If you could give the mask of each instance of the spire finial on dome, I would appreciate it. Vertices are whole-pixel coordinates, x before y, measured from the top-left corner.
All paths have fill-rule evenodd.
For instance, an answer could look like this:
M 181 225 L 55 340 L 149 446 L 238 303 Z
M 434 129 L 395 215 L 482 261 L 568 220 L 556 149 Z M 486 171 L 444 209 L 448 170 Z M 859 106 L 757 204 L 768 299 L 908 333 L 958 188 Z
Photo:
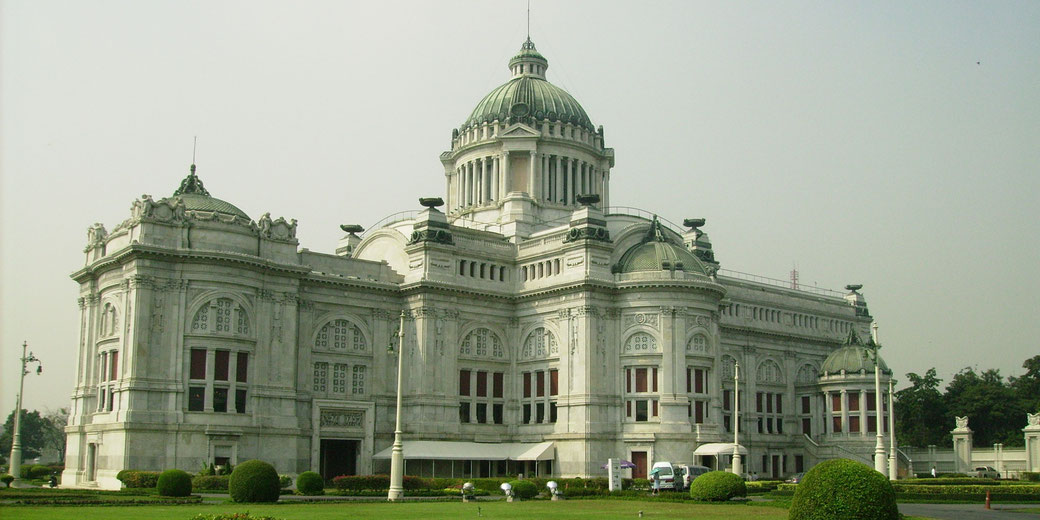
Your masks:
M 857 334 L 854 327 L 849 329 L 849 333 L 843 345 L 863 345 Z
M 197 194 L 206 196 L 210 196 L 209 192 L 205 189 L 201 179 L 197 178 L 195 159 L 197 144 L 197 136 L 195 136 L 193 146 L 193 156 L 189 174 L 186 178 L 183 179 L 180 185 L 172 195 L 175 196 L 186 194 Z

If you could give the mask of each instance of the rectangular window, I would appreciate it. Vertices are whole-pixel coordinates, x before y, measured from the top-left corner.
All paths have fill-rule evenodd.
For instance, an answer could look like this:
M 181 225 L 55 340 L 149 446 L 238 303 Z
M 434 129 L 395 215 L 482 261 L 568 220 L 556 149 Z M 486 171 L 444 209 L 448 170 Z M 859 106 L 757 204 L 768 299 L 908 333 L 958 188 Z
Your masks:
M 700 424 L 704 423 L 704 407 L 705 403 L 702 401 L 696 401 L 694 404 L 694 418 L 696 424 Z
M 758 433 L 765 433 L 763 421 L 763 417 L 758 417 L 757 420 L 757 429 Z
M 658 369 L 653 367 L 652 372 L 652 391 L 654 392 L 658 392 Z
M 248 353 L 244 352 L 240 352 L 237 354 L 236 375 L 236 382 L 243 383 L 247 382 L 248 374 Z
M 773 398 L 772 400 L 773 395 L 771 394 L 766 394 L 766 412 L 769 413 L 773 413 Z
M 545 394 L 545 383 L 544 372 L 540 371 L 536 371 L 534 375 L 536 382 L 536 397 L 543 397 Z
M 99 392 L 98 411 L 101 411 L 105 409 L 106 398 L 107 394 L 107 389 L 104 387 L 102 387 Z
M 470 402 L 461 402 L 459 406 L 459 418 L 461 423 L 470 423 Z
M 803 455 L 795 455 L 795 472 L 799 473 L 804 472 L 804 459 Z
M 215 412 L 227 412 L 228 398 L 228 388 L 214 388 L 214 393 L 213 408 Z
M 550 390 L 549 395 L 554 396 L 558 395 L 559 380 L 558 376 L 559 372 L 556 368 L 549 371 L 550 381 Z
M 859 392 L 849 392 L 847 395 L 849 408 L 847 409 L 851 412 L 859 411 L 860 407 L 860 396 Z
M 626 384 L 626 393 L 632 393 L 632 386 L 631 369 L 626 369 L 626 378 L 625 376 Z
M 635 420 L 638 422 L 644 422 L 648 420 L 648 400 L 635 400 L 636 415 Z
M 228 381 L 229 377 L 229 366 L 230 352 L 226 350 L 217 350 L 215 353 L 215 372 L 214 379 L 218 381 Z
M 550 402 L 549 409 L 549 422 L 554 423 L 557 421 L 557 406 L 556 402 Z
M 203 411 L 205 404 L 205 387 L 189 387 L 188 404 L 188 411 Z
M 653 417 L 657 417 L 659 416 L 658 409 L 658 401 L 656 400 L 652 400 L 652 415 Z
M 106 410 L 110 412 L 114 410 L 114 402 L 115 404 L 114 392 L 112 388 L 108 393 L 107 407 Z
M 478 371 L 476 374 L 477 386 L 476 393 L 477 397 L 487 397 L 487 372 L 483 371 Z
M 692 392 L 692 376 L 691 378 L 692 369 L 688 368 L 687 367 L 686 374 L 686 392 L 688 393 Z
M 842 433 L 842 420 L 840 416 L 833 417 L 832 432 L 835 433 Z
M 102 382 L 107 381 L 108 376 L 107 365 L 107 352 L 105 353 L 101 353 L 99 357 L 99 365 L 98 369 L 99 379 Z
M 727 411 L 731 410 L 731 390 L 723 390 L 723 410 Z
M 487 423 L 487 403 L 476 403 L 476 417 L 477 423 L 483 424 Z
M 522 424 L 529 424 L 531 421 L 531 404 L 525 403 L 522 407 Z
M 493 404 L 492 409 L 493 416 L 493 420 L 494 424 L 503 424 L 503 404 Z
M 725 432 L 732 432 L 732 416 L 730 415 L 724 415 L 723 420 Z
M 872 433 L 877 433 L 877 417 L 872 415 L 867 417 L 867 432 Z
M 642 393 L 647 392 L 647 368 L 636 368 L 635 371 L 636 378 L 635 381 L 635 393 Z
M 867 400 L 866 407 L 867 411 L 876 411 L 876 392 L 867 392 Z
M 245 413 L 246 409 L 246 403 L 247 391 L 243 389 L 236 390 L 235 405 L 236 413 Z
M 775 421 L 776 429 L 776 433 L 781 434 L 783 433 L 783 422 L 782 418 L 777 417 Z
M 756 395 L 756 410 L 759 414 L 763 412 L 763 397 L 764 397 L 762 392 L 757 392 Z
M 114 380 L 118 379 L 118 351 L 112 351 L 110 354 L 110 362 L 109 360 L 110 367 L 109 380 Z
M 536 403 L 536 423 L 540 423 L 544 422 L 545 414 L 545 407 L 544 403 Z
M 631 418 L 632 416 L 632 401 L 626 401 L 626 417 Z
M 803 418 L 801 422 L 802 424 L 802 433 L 808 435 L 812 435 L 811 428 L 811 418 Z
M 495 372 L 493 375 L 493 398 L 503 398 L 504 380 L 504 372 Z
M 841 411 L 842 409 L 841 395 L 836 393 L 832 395 L 832 407 L 833 411 Z
M 860 433 L 860 417 L 857 415 L 849 417 L 849 433 Z
M 190 379 L 202 380 L 206 378 L 206 350 L 202 349 L 191 349 L 190 354 Z
M 366 366 L 362 365 L 354 365 L 352 368 L 352 393 L 356 395 L 365 395 L 365 382 Z
M 459 396 L 470 396 L 470 370 L 460 370 L 459 375 Z
M 527 398 L 531 397 L 531 372 L 524 372 L 522 376 L 523 382 L 523 397 Z M 527 423 L 526 419 L 524 422 Z
M 314 362 L 313 389 L 316 392 L 325 392 L 327 388 L 328 362 Z
M 347 372 L 347 364 L 337 363 L 333 365 L 333 377 L 332 384 L 334 393 L 345 393 Z
M 811 400 L 810 396 L 803 396 L 801 399 L 801 413 L 806 414 L 810 413 L 810 408 Z
M 702 369 L 695 369 L 694 373 L 695 379 L 694 392 L 698 394 L 705 394 L 706 370 Z

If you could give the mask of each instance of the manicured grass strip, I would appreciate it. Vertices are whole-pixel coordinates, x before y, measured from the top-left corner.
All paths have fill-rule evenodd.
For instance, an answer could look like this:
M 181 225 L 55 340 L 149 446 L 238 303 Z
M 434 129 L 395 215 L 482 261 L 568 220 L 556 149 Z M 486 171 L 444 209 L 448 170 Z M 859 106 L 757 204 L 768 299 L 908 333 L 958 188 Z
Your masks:
M 616 518 L 638 519 L 638 511 L 643 511 L 643 518 L 673 519 L 678 518 L 719 519 L 787 519 L 787 511 L 779 508 L 748 505 L 712 505 L 666 502 L 644 502 L 629 500 L 578 500 L 573 501 L 478 502 L 474 503 L 448 502 L 424 503 L 420 502 L 390 503 L 329 503 L 250 505 L 225 504 L 178 506 L 96 507 L 58 507 L 6 506 L 0 507 L 0 516 L 7 520 L 49 520 L 53 519 L 100 520 L 146 519 L 151 520 L 188 520 L 197 513 L 207 514 L 245 512 L 257 515 L 266 515 L 285 520 L 339 520 L 344 518 L 359 519 L 368 518 L 386 520 L 420 518 L 424 520 L 476 518 L 478 506 L 482 518 L 527 520 L 533 518 L 576 519 L 600 520 Z

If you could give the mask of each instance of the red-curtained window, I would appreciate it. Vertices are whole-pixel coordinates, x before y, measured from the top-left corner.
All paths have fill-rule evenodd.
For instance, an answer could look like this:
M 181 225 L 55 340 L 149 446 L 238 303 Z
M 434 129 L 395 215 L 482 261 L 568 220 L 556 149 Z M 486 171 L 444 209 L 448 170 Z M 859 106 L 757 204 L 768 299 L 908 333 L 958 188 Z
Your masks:
M 477 380 L 477 397 L 487 397 L 487 372 L 481 371 L 476 372 Z
M 544 372 L 540 371 L 535 372 L 536 383 L 537 397 L 543 397 L 545 394 L 545 387 Z
M 215 353 L 215 374 L 214 379 L 218 381 L 227 381 L 229 378 L 229 366 L 230 352 L 225 350 L 217 350 Z
M 112 351 L 110 354 L 110 375 L 109 379 L 114 380 L 118 379 L 118 351 Z
M 531 397 L 531 372 L 523 372 L 523 397 L 527 398 Z
M 558 395 L 558 373 L 559 373 L 557 369 L 553 369 L 549 371 L 550 379 L 550 391 L 549 395 L 554 396 Z
M 206 350 L 202 349 L 191 349 L 190 364 L 190 379 L 206 379 Z
M 459 374 L 459 395 L 464 396 L 470 396 L 470 370 L 460 370 Z
M 637 393 L 643 392 L 647 392 L 647 368 L 638 368 L 635 370 L 636 374 L 636 379 L 635 384 Z

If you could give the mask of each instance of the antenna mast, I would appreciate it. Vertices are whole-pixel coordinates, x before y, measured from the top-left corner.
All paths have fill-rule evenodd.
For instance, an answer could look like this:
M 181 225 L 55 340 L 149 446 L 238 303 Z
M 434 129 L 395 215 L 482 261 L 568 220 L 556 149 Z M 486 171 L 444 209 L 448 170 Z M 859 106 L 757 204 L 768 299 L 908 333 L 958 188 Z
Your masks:
M 530 37 L 530 0 L 528 0 L 527 5 L 527 38 L 529 41 Z
M 197 136 L 194 136 L 193 141 L 193 152 L 192 163 L 194 166 L 195 162 L 197 145 Z

